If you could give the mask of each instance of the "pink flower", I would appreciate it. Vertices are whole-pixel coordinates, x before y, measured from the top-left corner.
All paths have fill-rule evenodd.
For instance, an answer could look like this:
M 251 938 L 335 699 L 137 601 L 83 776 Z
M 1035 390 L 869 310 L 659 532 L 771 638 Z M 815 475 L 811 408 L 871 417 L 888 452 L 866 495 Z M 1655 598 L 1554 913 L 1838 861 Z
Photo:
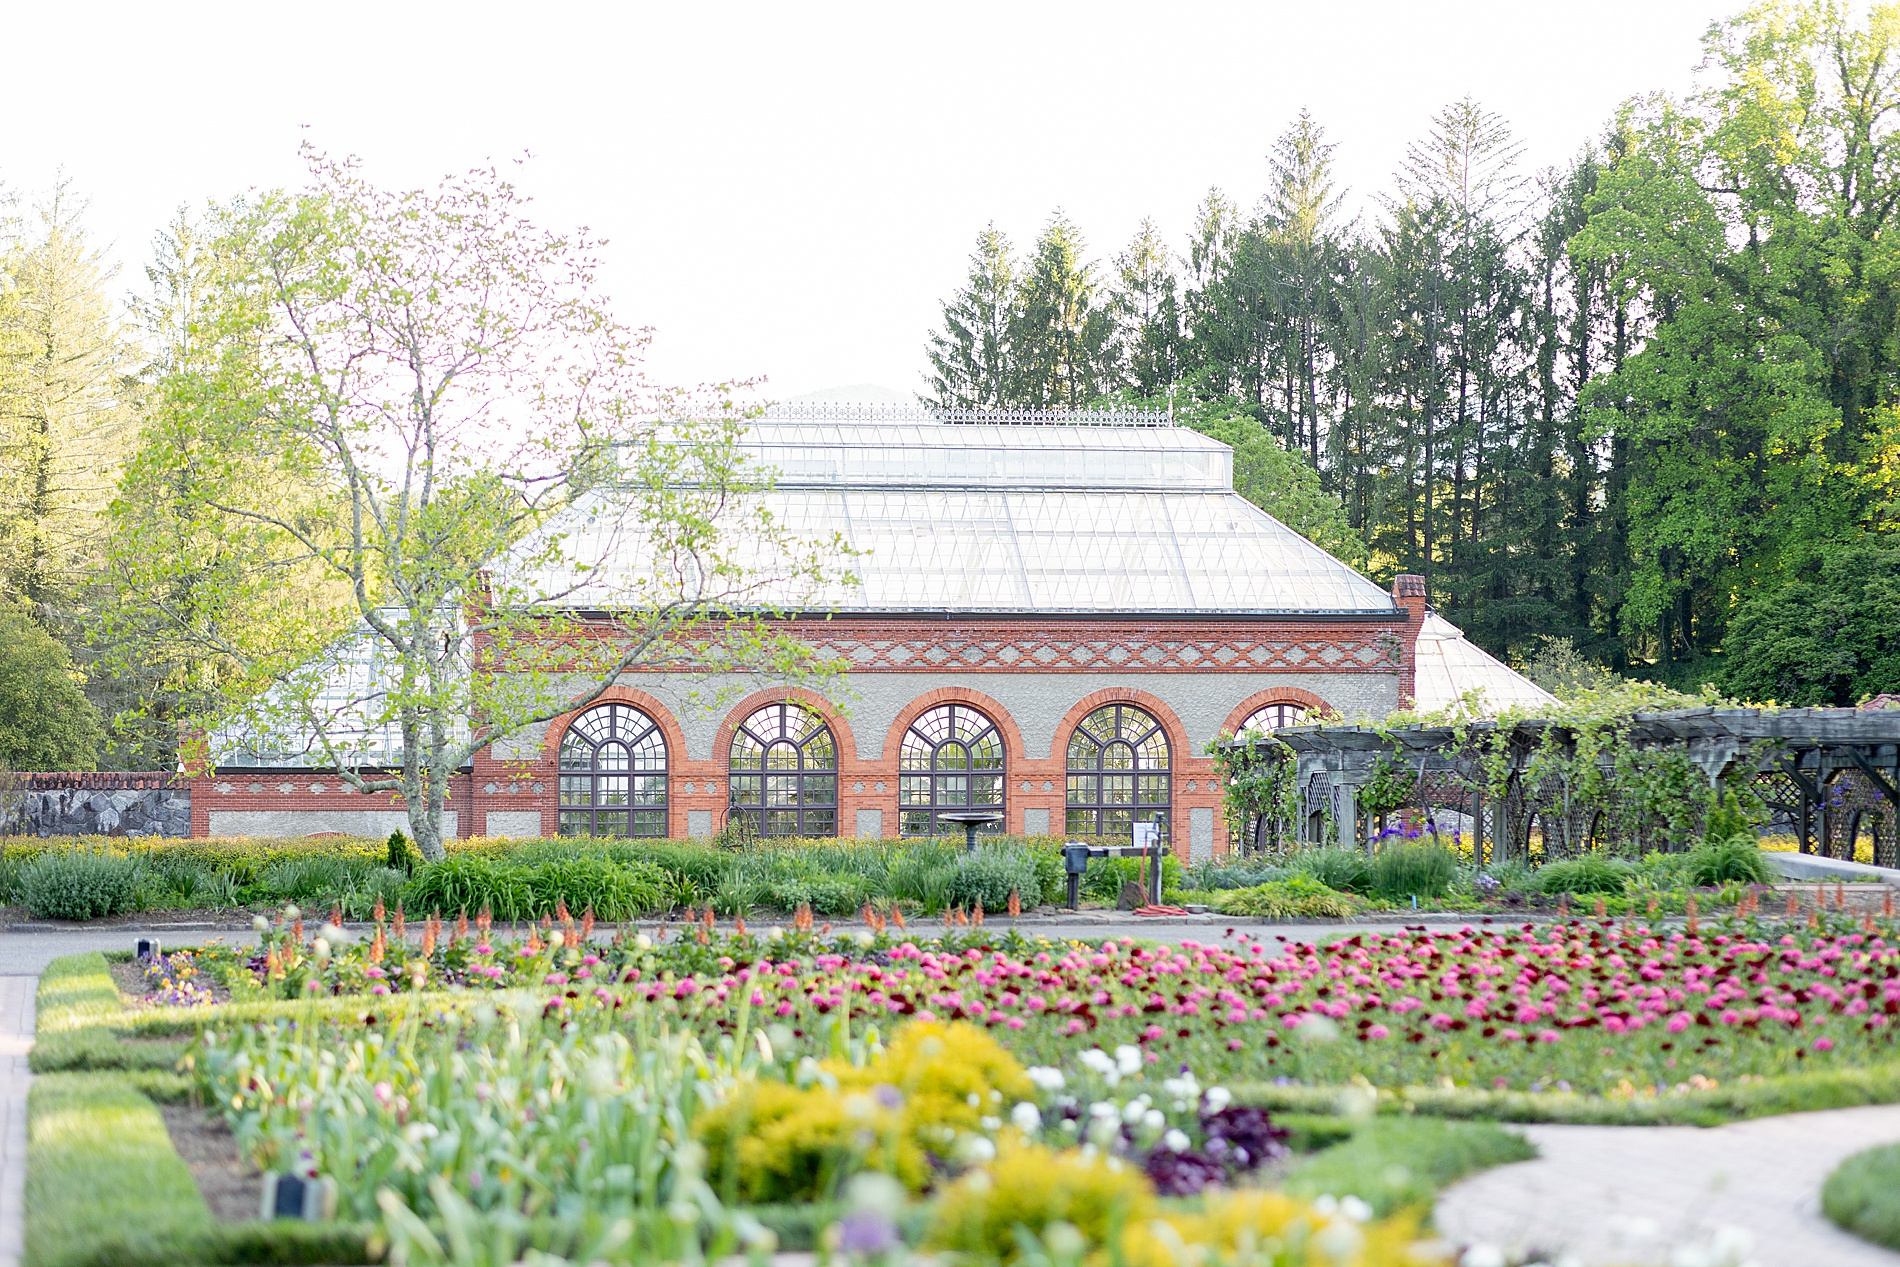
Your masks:
M 1680 1033 L 1687 1029 L 1693 1021 L 1687 1013 L 1677 1013 L 1667 1023 L 1667 1031 L 1673 1034 Z
M 1831 1050 L 1834 1045 L 1831 1039 L 1823 1037 L 1815 1041 L 1813 1045 L 1813 1050 L 1817 1052 L 1826 1052 Z
M 1376 1040 L 1387 1038 L 1390 1032 L 1388 1028 L 1382 1024 L 1374 1024 L 1367 1028 L 1366 1034 L 1369 1039 Z

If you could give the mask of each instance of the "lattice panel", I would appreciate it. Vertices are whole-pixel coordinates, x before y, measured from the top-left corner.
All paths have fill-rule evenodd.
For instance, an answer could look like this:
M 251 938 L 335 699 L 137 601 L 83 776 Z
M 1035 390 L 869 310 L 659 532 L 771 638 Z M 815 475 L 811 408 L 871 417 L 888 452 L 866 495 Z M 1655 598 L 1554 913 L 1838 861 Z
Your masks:
M 1199 671 L 1294 670 L 1349 672 L 1388 669 L 1397 662 L 1399 644 L 1391 638 L 1341 636 L 1324 639 L 1154 638 L 1138 635 L 1086 638 L 1049 637 L 1027 632 L 1010 638 L 972 637 L 947 632 L 937 635 L 892 639 L 825 636 L 811 638 L 814 648 L 844 660 L 855 671 L 953 669 L 967 670 L 1066 671 L 1126 668 Z

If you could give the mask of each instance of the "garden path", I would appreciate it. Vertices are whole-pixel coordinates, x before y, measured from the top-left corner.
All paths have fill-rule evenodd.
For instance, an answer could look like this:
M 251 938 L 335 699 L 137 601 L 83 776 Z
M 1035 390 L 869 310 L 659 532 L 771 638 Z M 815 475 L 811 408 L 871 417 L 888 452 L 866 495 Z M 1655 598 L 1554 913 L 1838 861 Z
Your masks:
M 26 1128 L 27 1092 L 31 1077 L 26 1063 L 34 1034 L 36 977 L 27 975 L 0 975 L 0 1267 L 18 1267 L 23 1253 L 23 1212 L 27 1133 Z
M 1760 1118 L 1716 1128 L 1669 1127 L 1529 1126 L 1522 1129 L 1540 1151 L 1539 1158 L 1487 1171 L 1442 1193 L 1434 1217 L 1441 1234 L 1455 1243 L 1487 1242 L 1501 1248 L 1567 1252 L 1587 1267 L 1613 1263 L 1681 1261 L 1673 1256 L 1680 1247 L 1706 1247 L 1726 1229 L 1740 1229 L 1752 1236 L 1753 1250 L 1744 1260 L 1763 1267 L 1897 1267 L 1900 1255 L 1861 1241 L 1837 1229 L 1819 1212 L 1821 1183 L 1843 1158 L 1868 1147 L 1900 1140 L 1900 1106 L 1876 1106 Z

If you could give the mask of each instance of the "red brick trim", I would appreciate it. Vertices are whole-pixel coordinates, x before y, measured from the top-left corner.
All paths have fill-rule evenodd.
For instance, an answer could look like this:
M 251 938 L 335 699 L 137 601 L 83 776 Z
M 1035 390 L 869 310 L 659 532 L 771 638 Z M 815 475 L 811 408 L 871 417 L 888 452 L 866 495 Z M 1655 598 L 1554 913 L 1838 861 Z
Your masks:
M 831 730 L 839 750 L 838 754 L 840 765 L 847 761 L 856 762 L 858 758 L 856 738 L 845 715 L 830 701 L 816 692 L 801 687 L 777 687 L 764 689 L 747 696 L 730 710 L 716 734 L 710 758 L 723 767 L 729 766 L 729 750 L 732 737 L 745 718 L 758 709 L 772 703 L 794 700 L 808 705 L 822 717 Z
M 917 698 L 899 712 L 888 732 L 877 760 L 896 762 L 900 753 L 902 737 L 916 719 L 931 708 L 943 703 L 963 703 L 981 711 L 996 725 L 1005 742 L 1006 753 L 1005 780 L 1027 758 L 1021 734 L 1012 716 L 998 701 L 978 691 L 954 686 L 934 689 Z
M 682 730 L 668 707 L 655 697 L 643 691 L 615 684 L 588 705 L 559 715 L 549 723 L 542 755 L 544 762 L 557 760 L 560 743 L 566 731 L 581 715 L 603 705 L 617 703 L 632 705 L 652 718 L 660 728 L 667 746 L 669 778 L 680 762 L 687 757 L 686 741 Z
M 1254 712 L 1268 705 L 1278 703 L 1295 704 L 1314 711 L 1331 712 L 1336 711 L 1330 703 L 1312 692 L 1292 687 L 1273 687 L 1258 692 L 1248 697 L 1230 713 L 1222 728 L 1223 735 L 1230 737 L 1238 733 L 1240 727 Z

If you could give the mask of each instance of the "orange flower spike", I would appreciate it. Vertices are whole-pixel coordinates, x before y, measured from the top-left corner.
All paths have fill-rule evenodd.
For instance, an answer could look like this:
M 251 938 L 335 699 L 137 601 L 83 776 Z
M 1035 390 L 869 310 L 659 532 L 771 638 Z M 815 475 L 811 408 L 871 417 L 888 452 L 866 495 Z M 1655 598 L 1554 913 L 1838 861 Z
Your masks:
M 1012 888 L 1009 894 L 1007 906 L 1008 913 L 1012 919 L 1019 918 L 1022 910 L 1021 895 L 1018 889 Z
M 386 909 L 383 897 L 379 894 L 373 906 L 372 917 L 377 924 L 382 924 L 386 918 Z
M 900 930 L 904 930 L 908 927 L 901 907 L 893 906 L 892 914 L 892 918 L 896 925 Z
M 593 906 L 590 902 L 582 916 L 580 928 L 582 939 L 590 939 L 594 930 L 596 919 Z
M 974 905 L 973 923 L 978 926 L 982 926 L 985 918 L 985 910 L 982 902 L 979 898 Z
M 399 901 L 394 914 L 392 928 L 392 936 L 400 942 L 406 939 L 406 920 L 404 906 Z

